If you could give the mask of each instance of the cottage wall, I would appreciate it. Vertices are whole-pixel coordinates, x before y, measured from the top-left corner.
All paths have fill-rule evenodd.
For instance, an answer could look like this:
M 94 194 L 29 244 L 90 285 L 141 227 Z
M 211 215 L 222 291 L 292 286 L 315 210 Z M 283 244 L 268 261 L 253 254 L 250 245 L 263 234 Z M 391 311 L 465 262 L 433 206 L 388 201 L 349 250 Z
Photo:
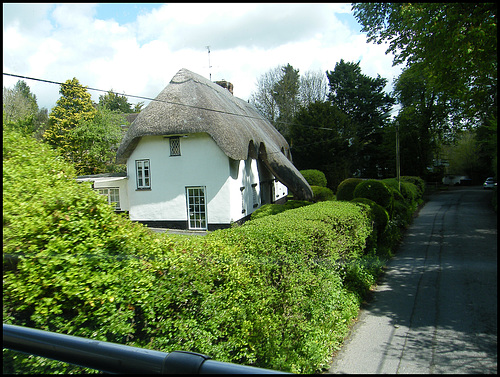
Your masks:
M 187 218 L 186 187 L 205 187 L 208 220 L 208 224 L 226 224 L 230 222 L 229 207 L 229 160 L 207 133 L 197 133 L 181 137 L 180 142 L 181 156 L 170 156 L 169 138 L 160 136 L 146 136 L 142 138 L 127 162 L 130 217 L 132 221 L 157 222 L 161 226 L 160 222 L 179 222 L 179 227 L 187 226 Z M 135 160 L 149 159 L 151 172 L 151 189 L 137 189 Z

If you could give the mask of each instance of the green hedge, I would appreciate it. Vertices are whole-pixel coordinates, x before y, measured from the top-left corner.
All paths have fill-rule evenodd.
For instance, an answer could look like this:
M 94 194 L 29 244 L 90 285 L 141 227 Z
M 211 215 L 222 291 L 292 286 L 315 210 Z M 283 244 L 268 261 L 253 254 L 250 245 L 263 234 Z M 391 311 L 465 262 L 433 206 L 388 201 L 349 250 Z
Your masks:
M 209 233 L 206 237 L 183 238 L 154 233 L 115 214 L 105 200 L 85 184 L 77 184 L 74 179 L 74 171 L 44 145 L 12 133 L 4 133 L 4 284 L 3 307 L 4 322 L 162 351 L 184 350 L 208 354 L 217 360 L 302 373 L 316 373 L 329 364 L 333 352 L 339 348 L 366 292 L 380 271 L 382 263 L 367 246 L 373 234 L 369 208 L 347 202 L 327 201 L 305 206 L 251 221 L 241 226 Z M 81 373 L 87 370 L 40 358 L 7 352 L 4 356 L 4 372 L 31 373 Z
M 365 180 L 359 183 L 354 190 L 353 194 L 353 198 L 359 198 L 357 197 L 367 198 L 374 201 L 376 203 L 389 210 L 392 204 L 393 198 L 392 194 L 389 188 L 381 181 L 373 179 L 368 179 L 370 180 Z
M 297 208 L 311 204 L 311 202 L 302 200 L 289 200 L 284 204 L 267 204 L 263 205 L 258 209 L 251 214 L 251 219 L 253 220 L 258 218 L 277 214 L 285 211 L 291 209 Z
M 311 188 L 313 192 L 313 201 L 316 202 L 324 201 L 335 200 L 335 196 L 333 192 L 333 191 L 326 187 L 316 186 L 311 186 Z
M 326 187 L 327 185 L 327 179 L 325 175 L 322 171 L 314 169 L 308 169 L 304 170 L 300 170 L 300 172 L 309 184 L 311 186 L 315 186 Z
M 353 195 L 355 189 L 358 184 L 363 181 L 363 179 L 357 178 L 348 178 L 341 182 L 337 188 L 336 197 L 337 200 L 348 201 L 352 200 L 354 196 Z

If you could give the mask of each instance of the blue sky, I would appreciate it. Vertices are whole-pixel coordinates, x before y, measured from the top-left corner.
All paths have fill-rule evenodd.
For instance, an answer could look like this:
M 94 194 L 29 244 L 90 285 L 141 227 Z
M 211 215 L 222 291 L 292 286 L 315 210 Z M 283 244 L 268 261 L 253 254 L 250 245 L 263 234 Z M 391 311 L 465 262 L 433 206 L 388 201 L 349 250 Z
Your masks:
M 162 4 L 156 3 L 98 3 L 96 10 L 96 18 L 106 20 L 113 19 L 120 24 L 133 23 L 136 19 L 138 14 L 150 12 L 154 9 L 160 8 Z
M 159 94 L 179 69 L 185 68 L 215 81 L 224 79 L 233 83 L 235 96 L 247 100 L 256 89 L 256 81 L 265 73 L 281 65 L 290 64 L 302 74 L 309 71 L 322 72 L 333 69 L 340 60 L 359 62 L 363 73 L 372 77 L 379 74 L 390 82 L 400 74 L 401 67 L 392 67 L 392 56 L 385 54 L 386 46 L 366 43 L 366 36 L 360 32 L 360 26 L 352 15 L 350 3 L 292 3 L 288 4 L 248 3 L 167 3 L 3 3 L 3 72 L 59 82 L 75 77 L 85 86 L 127 94 L 153 98 Z M 59 97 L 59 86 L 30 80 L 26 82 L 37 97 L 39 106 L 51 109 Z M 18 79 L 3 75 L 4 87 L 12 87 Z M 97 102 L 101 92 L 91 92 L 93 100 Z M 210 69 L 206 45 L 210 47 Z M 129 102 L 134 104 L 141 100 L 130 98 Z

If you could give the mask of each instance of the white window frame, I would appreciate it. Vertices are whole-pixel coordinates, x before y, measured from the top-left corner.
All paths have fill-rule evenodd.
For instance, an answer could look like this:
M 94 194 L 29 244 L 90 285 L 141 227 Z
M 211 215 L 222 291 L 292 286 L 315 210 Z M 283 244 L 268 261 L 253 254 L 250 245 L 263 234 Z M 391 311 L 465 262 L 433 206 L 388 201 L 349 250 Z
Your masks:
M 189 229 L 196 230 L 206 230 L 208 226 L 207 202 L 206 199 L 206 186 L 189 186 L 185 188 L 186 190 L 186 197 L 188 220 L 188 225 Z
M 135 160 L 136 168 L 136 181 L 138 190 L 151 189 L 151 168 L 149 159 L 145 159 L 141 160 Z
M 109 187 L 111 188 L 97 188 L 95 189 L 98 193 L 100 195 L 106 196 L 108 200 L 108 204 L 112 205 L 116 211 L 121 209 L 120 205 L 120 201 L 119 188 L 113 187 Z

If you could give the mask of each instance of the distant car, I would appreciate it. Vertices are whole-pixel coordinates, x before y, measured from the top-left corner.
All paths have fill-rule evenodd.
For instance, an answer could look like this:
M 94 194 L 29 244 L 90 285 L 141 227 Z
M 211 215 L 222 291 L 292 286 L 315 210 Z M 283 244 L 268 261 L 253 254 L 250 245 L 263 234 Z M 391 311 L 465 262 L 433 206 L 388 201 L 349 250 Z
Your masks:
M 486 189 L 491 189 L 498 185 L 497 184 L 496 180 L 492 177 L 488 177 L 483 184 L 483 188 Z

